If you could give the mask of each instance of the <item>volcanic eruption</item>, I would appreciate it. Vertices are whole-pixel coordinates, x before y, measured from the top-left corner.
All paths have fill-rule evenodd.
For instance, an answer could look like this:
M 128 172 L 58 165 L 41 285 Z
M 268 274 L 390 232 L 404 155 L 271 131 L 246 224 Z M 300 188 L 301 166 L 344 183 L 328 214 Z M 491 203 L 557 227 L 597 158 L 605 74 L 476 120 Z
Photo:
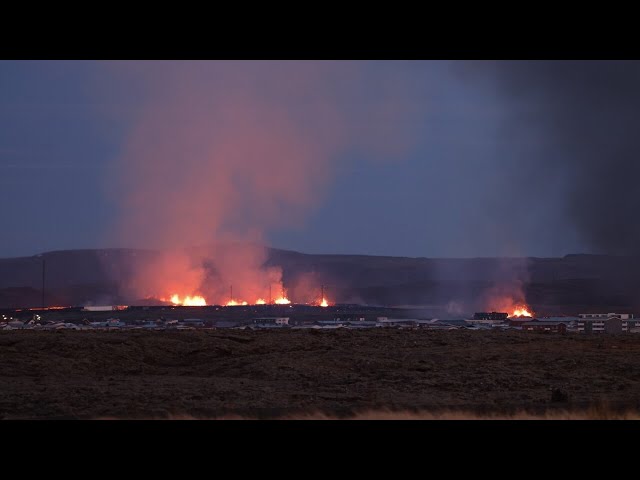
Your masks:
M 114 241 L 160 253 L 135 264 L 135 270 L 123 287 L 135 298 L 164 298 L 181 305 L 222 305 L 267 304 L 266 295 L 270 285 L 283 286 L 283 271 L 279 266 L 268 266 L 265 235 L 277 228 L 299 226 L 308 212 L 319 202 L 338 161 L 343 161 L 345 152 L 372 159 L 395 158 L 406 152 L 414 137 L 408 133 L 404 98 L 409 98 L 410 79 L 396 70 L 365 62 L 146 62 L 107 63 L 128 88 L 139 88 L 142 93 L 118 161 L 114 162 L 108 190 L 121 208 Z M 363 102 L 359 95 L 364 85 L 377 93 Z M 272 301 L 280 306 L 292 303 L 284 292 Z M 231 299 L 227 294 L 231 282 L 235 291 Z

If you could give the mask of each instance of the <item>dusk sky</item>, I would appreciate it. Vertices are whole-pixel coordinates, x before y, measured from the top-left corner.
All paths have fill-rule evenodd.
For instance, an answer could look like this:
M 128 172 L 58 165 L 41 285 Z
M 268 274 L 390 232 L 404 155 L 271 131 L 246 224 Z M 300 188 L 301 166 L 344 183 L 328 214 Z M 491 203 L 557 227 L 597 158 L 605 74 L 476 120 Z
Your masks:
M 308 160 L 313 168 L 323 155 L 332 157 L 321 182 L 309 184 L 313 192 L 291 222 L 270 221 L 260 225 L 270 246 L 312 253 L 336 253 L 436 257 L 507 256 L 559 256 L 590 251 L 563 211 L 562 195 L 569 186 L 567 178 L 554 172 L 530 178 L 530 167 L 539 158 L 556 158 L 559 154 L 556 144 L 539 130 L 513 120 L 538 116 L 528 103 L 514 101 L 513 91 L 506 93 L 491 64 L 436 61 L 334 62 L 320 72 L 330 80 L 315 76 L 315 65 L 304 64 L 299 76 L 297 62 L 207 62 L 200 66 L 178 61 L 152 65 L 148 62 L 19 61 L 1 61 L 0 70 L 0 257 L 23 256 L 58 249 L 155 246 L 134 239 L 124 244 L 112 234 L 123 213 L 121 178 L 127 179 L 127 159 L 144 147 L 143 142 L 173 130 L 171 112 L 178 111 L 188 119 L 183 101 L 198 104 L 201 94 L 204 106 L 194 106 L 203 122 L 210 118 L 204 109 L 216 109 L 230 88 L 239 99 L 237 83 L 245 83 L 252 94 L 243 98 L 250 111 L 252 97 L 264 99 L 296 132 L 308 136 L 299 148 L 318 145 L 317 155 Z M 153 172 L 155 182 L 175 177 L 189 160 L 190 150 L 177 148 L 170 160 Z M 275 202 L 286 216 L 297 207 L 286 197 Z M 226 110 L 216 113 L 212 130 L 225 123 Z M 135 182 L 144 182 L 149 171 L 136 170 Z M 215 157 L 203 175 L 215 177 Z M 324 118 L 317 115 L 330 102 L 332 110 Z M 204 204 L 192 222 L 208 214 Z M 322 123 L 336 117 L 341 127 Z M 166 126 L 163 119 L 165 97 L 168 101 Z M 149 117 L 155 122 L 151 130 L 145 130 Z M 352 144 L 350 132 L 357 132 L 358 140 Z M 254 160 L 269 164 L 269 156 Z M 288 171 L 273 172 L 286 179 Z M 290 189 L 285 180 L 277 188 Z M 188 203 L 188 189 L 180 195 Z M 256 202 L 264 205 L 266 192 Z M 180 145 L 190 145 L 184 136 Z M 127 188 L 138 189 L 131 181 Z

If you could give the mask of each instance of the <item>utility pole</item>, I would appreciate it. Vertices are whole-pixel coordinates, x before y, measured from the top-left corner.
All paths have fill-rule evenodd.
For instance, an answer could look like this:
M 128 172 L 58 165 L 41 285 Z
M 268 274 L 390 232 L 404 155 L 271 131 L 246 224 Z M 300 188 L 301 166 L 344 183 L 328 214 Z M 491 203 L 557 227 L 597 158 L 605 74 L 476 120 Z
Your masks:
M 45 306 L 45 259 L 43 255 L 42 260 L 42 307 L 44 310 Z
M 320 302 L 323 302 L 324 300 L 324 285 L 321 285 L 321 298 Z
M 233 302 L 233 289 L 231 284 L 230 287 L 230 303 Z
M 270 282 L 269 287 L 269 304 L 273 303 L 272 302 L 272 286 Z

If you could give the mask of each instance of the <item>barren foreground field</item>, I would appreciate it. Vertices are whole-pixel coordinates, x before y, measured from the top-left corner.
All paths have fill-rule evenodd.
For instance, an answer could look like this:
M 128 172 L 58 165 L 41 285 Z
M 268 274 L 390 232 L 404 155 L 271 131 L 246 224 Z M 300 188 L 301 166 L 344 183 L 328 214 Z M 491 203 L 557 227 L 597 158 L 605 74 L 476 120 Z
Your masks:
M 431 418 L 473 415 L 542 415 L 562 417 L 567 412 L 604 411 L 627 418 L 637 418 L 640 407 L 640 335 L 602 336 L 554 335 L 519 332 L 340 330 L 328 331 L 254 331 L 106 332 L 68 331 L 50 332 L 24 331 L 0 332 L 0 419 L 43 418 L 261 418 L 386 417 Z

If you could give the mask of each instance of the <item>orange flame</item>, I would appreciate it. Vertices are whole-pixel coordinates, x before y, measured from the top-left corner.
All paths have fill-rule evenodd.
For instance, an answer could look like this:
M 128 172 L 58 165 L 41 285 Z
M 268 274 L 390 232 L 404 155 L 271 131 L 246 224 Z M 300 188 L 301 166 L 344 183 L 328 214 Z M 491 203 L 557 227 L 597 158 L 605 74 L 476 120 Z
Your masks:
M 528 306 L 519 305 L 514 308 L 514 309 L 510 317 L 533 317 L 533 313 Z
M 320 304 L 321 307 L 328 307 L 329 305 L 326 299 L 324 298 L 322 298 L 322 300 Z
M 503 312 L 507 312 L 509 318 L 526 317 L 534 317 L 535 314 L 529 305 L 527 305 L 522 297 L 515 299 L 511 296 L 500 296 L 492 299 L 485 304 L 486 311 Z
M 171 304 L 172 302 L 174 305 L 191 306 L 206 306 L 207 303 L 204 297 L 196 295 L 192 296 L 186 296 L 182 299 L 178 294 L 175 294 L 170 297 Z M 165 299 L 161 299 L 162 301 L 166 301 Z
M 226 303 L 226 306 L 245 306 L 249 304 L 245 301 L 241 301 L 231 300 Z
M 265 300 L 260 298 L 261 299 L 256 300 L 255 304 L 258 305 L 265 305 L 266 303 L 266 301 Z
M 281 292 L 282 290 L 282 295 L 278 298 L 274 300 L 274 303 L 280 305 L 286 305 L 291 304 L 291 301 L 287 298 L 287 294 L 285 289 L 283 285 L 281 284 L 280 283 Z

